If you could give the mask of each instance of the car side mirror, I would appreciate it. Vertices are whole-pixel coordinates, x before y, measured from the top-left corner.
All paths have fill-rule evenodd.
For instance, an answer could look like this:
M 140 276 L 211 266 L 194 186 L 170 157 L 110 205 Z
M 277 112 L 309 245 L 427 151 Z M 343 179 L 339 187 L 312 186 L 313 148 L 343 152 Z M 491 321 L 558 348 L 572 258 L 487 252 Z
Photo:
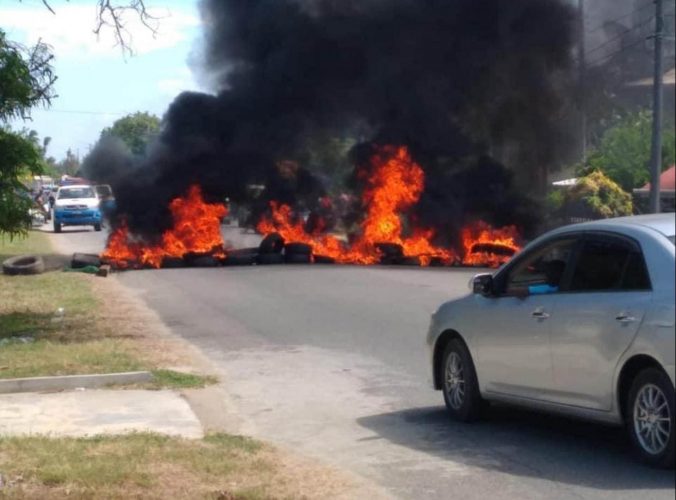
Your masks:
M 481 294 L 485 296 L 489 296 L 493 295 L 493 275 L 488 273 L 482 273 L 484 274 L 479 274 L 473 277 L 471 283 L 471 289 L 474 294 Z

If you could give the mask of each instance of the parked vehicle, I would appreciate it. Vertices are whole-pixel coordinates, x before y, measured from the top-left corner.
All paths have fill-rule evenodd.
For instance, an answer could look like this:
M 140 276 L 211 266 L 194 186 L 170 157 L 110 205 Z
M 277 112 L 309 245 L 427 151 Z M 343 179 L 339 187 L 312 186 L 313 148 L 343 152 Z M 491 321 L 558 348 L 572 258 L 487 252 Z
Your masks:
M 478 274 L 471 283 L 474 294 L 444 304 L 433 314 L 427 340 L 430 349 L 434 388 L 442 391 L 447 408 L 453 418 L 463 421 L 476 419 L 486 402 L 497 401 L 614 424 L 625 424 L 638 456 L 652 465 L 671 467 L 674 463 L 675 253 L 674 238 L 675 222 L 674 213 L 612 219 L 567 226 L 548 233 L 533 242 L 494 274 Z
M 89 185 L 71 185 L 60 187 L 57 191 L 54 206 L 53 222 L 54 232 L 59 233 L 64 225 L 92 225 L 96 231 L 101 231 L 101 219 L 102 221 L 99 199 L 93 187 Z

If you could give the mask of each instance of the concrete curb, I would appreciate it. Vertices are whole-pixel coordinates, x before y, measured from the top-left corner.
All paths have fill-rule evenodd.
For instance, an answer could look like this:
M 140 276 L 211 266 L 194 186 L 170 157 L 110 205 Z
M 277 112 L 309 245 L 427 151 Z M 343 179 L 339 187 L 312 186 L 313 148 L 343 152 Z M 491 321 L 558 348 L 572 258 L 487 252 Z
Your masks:
M 56 390 L 64 390 L 80 388 L 96 388 L 108 385 L 117 384 L 130 384 L 148 382 L 154 378 L 151 373 L 147 371 L 139 371 L 137 372 L 129 372 L 105 374 L 79 375 L 25 378 L 21 378 L 0 380 L 0 394 L 7 393 L 34 392 Z

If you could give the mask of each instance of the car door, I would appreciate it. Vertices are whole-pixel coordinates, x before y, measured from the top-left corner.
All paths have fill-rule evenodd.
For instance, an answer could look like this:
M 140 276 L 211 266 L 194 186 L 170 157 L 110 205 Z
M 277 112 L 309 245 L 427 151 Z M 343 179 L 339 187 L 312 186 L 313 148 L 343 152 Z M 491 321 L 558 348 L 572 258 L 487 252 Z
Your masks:
M 495 297 L 476 296 L 484 303 L 477 309 L 482 312 L 474 318 L 478 333 L 476 340 L 478 347 L 478 377 L 486 391 L 507 395 L 536 399 L 546 399 L 546 391 L 550 390 L 552 378 L 549 339 L 551 319 L 556 316 L 556 304 L 561 280 L 579 238 L 574 235 L 547 241 L 521 256 L 495 277 Z M 551 270 L 557 267 L 556 276 L 552 276 Z
M 611 409 L 613 393 L 613 375 L 620 357 L 633 340 L 652 300 L 651 284 L 640 245 L 636 241 L 618 234 L 608 233 L 592 233 L 587 235 L 574 265 L 569 290 L 558 297 L 556 318 L 552 322 L 551 340 L 553 375 L 556 401 L 565 404 L 606 411 Z

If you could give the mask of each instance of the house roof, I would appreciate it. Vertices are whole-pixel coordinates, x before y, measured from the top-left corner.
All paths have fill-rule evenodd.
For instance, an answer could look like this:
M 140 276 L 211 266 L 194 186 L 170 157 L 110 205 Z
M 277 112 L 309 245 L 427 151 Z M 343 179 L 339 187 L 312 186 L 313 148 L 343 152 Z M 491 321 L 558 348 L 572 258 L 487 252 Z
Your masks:
M 669 169 L 665 170 L 660 176 L 660 191 L 667 191 L 669 190 L 674 191 L 676 188 L 676 166 L 672 165 Z M 650 190 L 650 183 L 648 183 L 639 190 Z

